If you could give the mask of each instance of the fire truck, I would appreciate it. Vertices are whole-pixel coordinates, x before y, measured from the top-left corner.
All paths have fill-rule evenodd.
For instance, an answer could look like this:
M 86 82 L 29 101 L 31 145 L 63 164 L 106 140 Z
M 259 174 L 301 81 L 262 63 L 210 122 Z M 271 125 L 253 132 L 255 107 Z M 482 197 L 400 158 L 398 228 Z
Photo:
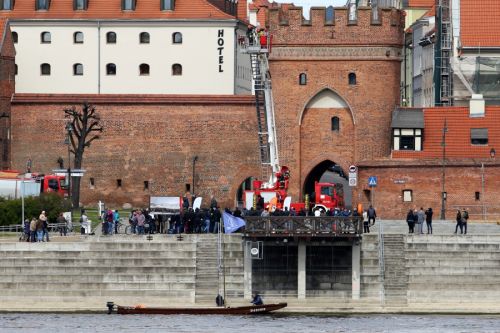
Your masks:
M 256 104 L 260 160 L 261 160 L 261 179 L 267 180 L 254 180 L 252 184 L 252 190 L 244 191 L 245 208 L 256 207 L 262 200 L 265 206 L 272 210 L 276 208 L 283 209 L 294 209 L 298 212 L 302 209 L 315 212 L 317 210 L 324 212 L 331 209 L 344 207 L 343 184 L 315 182 L 314 193 L 304 202 L 298 202 L 292 203 L 292 198 L 287 194 L 290 177 L 290 171 L 288 167 L 280 165 L 279 158 L 271 80 L 269 68 L 268 57 L 271 50 L 271 39 L 266 32 L 258 36 L 248 36 L 241 50 L 250 55 L 254 91 Z
M 16 199 L 21 197 L 21 195 L 26 196 L 38 196 L 42 193 L 50 192 L 54 192 L 62 196 L 67 196 L 67 185 L 65 176 L 55 175 L 47 175 L 35 173 L 27 173 L 23 175 L 17 171 L 8 170 L 4 171 L 0 171 L 0 197 L 12 199 Z

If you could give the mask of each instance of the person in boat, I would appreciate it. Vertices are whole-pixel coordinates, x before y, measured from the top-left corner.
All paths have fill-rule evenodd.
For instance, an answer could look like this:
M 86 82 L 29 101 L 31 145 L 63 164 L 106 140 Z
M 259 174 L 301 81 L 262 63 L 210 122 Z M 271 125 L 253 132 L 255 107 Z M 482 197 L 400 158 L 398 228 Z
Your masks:
M 263 305 L 264 303 L 262 297 L 257 293 L 256 293 L 252 295 L 253 299 L 252 299 L 251 303 L 255 305 Z

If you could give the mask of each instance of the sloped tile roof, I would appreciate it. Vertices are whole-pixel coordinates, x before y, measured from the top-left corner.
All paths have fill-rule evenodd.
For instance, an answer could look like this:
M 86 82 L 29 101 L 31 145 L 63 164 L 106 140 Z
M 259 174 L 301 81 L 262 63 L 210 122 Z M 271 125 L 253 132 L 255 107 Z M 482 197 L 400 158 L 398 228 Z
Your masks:
M 460 4 L 461 8 L 461 38 L 462 46 L 467 47 L 500 47 L 500 0 L 461 0 Z
M 122 0 L 89 0 L 87 10 L 73 10 L 73 0 L 59 0 L 51 1 L 49 10 L 45 11 L 35 11 L 35 0 L 16 0 L 13 11 L 1 11 L 0 16 L 16 19 L 230 19 L 234 17 L 220 10 L 205 0 L 179 0 L 175 1 L 175 10 L 171 11 L 162 11 L 160 8 L 160 0 L 137 0 L 136 9 L 133 11 L 122 11 L 121 6 Z
M 414 7 L 417 8 L 429 8 L 435 5 L 435 0 L 409 0 L 408 8 Z

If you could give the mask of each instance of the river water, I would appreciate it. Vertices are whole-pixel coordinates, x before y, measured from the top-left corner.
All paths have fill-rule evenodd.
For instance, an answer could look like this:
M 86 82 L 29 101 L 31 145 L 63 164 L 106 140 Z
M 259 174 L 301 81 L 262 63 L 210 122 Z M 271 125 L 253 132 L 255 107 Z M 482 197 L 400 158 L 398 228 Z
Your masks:
M 48 332 L 52 333 L 105 332 L 122 333 L 154 332 L 223 333 L 268 333 L 290 333 L 294 332 L 307 333 L 329 333 L 366 332 L 370 333 L 395 332 L 400 333 L 409 332 L 413 333 L 420 332 L 427 333 L 500 332 L 500 316 L 490 315 L 475 316 L 449 315 L 369 315 L 335 316 L 288 315 L 280 314 L 257 316 L 202 316 L 180 315 L 174 316 L 152 315 L 132 315 L 128 316 L 99 314 L 10 314 L 0 314 L 0 332 Z

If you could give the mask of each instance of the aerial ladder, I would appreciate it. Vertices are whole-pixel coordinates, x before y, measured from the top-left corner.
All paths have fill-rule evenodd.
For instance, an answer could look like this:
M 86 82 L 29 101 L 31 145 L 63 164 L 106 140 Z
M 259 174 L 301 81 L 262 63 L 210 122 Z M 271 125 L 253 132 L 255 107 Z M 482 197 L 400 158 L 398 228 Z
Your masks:
M 250 55 L 253 84 L 257 117 L 258 133 L 258 139 L 261 167 L 261 179 L 266 180 L 261 186 L 262 189 L 270 189 L 275 188 L 278 180 L 277 176 L 283 171 L 280 165 L 279 160 L 273 98 L 272 93 L 272 85 L 268 59 L 271 46 L 271 40 L 268 35 L 258 36 L 252 33 L 245 42 L 245 46 L 241 51 Z

